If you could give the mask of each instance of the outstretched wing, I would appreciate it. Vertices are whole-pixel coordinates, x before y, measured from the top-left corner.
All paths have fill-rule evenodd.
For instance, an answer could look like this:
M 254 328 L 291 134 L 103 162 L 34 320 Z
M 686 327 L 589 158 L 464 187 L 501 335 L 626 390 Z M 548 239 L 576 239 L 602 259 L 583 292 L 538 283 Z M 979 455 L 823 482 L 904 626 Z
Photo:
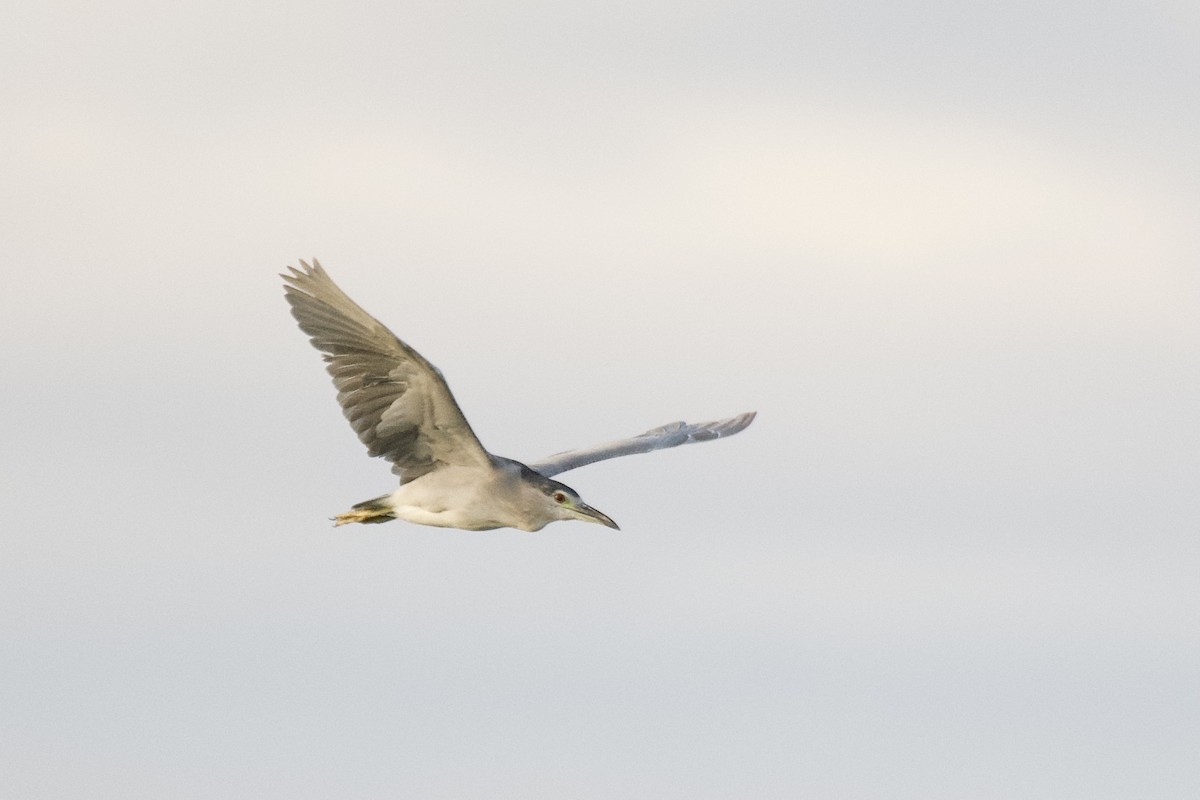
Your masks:
M 354 302 L 334 283 L 315 258 L 310 266 L 301 260 L 301 270 L 289 266 L 290 274 L 283 274 L 286 298 L 301 329 L 310 337 L 313 345 L 322 352 L 338 392 L 338 400 L 346 417 L 372 456 L 380 456 L 393 463 L 393 470 L 404 484 L 444 465 L 488 466 L 491 459 L 471 429 L 439 371 Z
M 680 421 L 658 427 L 632 438 L 614 441 L 588 448 L 558 453 L 538 462 L 529 464 L 530 468 L 547 477 L 596 462 L 621 456 L 649 452 L 695 442 L 701 442 L 733 435 L 745 429 L 755 418 L 757 412 L 748 412 L 727 419 L 695 424 L 690 424 Z

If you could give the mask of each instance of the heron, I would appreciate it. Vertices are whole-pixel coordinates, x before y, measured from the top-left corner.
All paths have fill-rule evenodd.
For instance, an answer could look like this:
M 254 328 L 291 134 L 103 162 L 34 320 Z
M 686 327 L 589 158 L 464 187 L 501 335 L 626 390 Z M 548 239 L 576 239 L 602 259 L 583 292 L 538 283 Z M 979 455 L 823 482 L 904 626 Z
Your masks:
M 560 520 L 581 520 L 620 529 L 610 517 L 584 502 L 576 491 L 552 476 L 603 460 L 726 437 L 742 431 L 755 419 L 756 411 L 698 424 L 673 422 L 633 437 L 555 454 L 529 465 L 487 452 L 473 432 L 439 370 L 344 293 L 315 259 L 280 275 L 293 317 L 323 357 L 337 390 L 338 404 L 370 455 L 388 460 L 401 483 L 397 491 L 358 503 L 333 518 L 335 526 L 351 523 L 381 523 L 396 519 L 424 525 L 478 531 L 508 527 L 533 532 Z

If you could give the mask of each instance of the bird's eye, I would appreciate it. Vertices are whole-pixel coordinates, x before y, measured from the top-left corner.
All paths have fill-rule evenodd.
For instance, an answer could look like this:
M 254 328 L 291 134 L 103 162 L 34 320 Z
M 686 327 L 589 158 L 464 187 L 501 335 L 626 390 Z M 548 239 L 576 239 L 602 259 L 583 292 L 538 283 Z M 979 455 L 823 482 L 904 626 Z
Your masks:
M 560 492 L 555 492 L 552 496 L 555 501 L 560 504 L 565 502 L 567 498 L 564 492 L 558 491 Z

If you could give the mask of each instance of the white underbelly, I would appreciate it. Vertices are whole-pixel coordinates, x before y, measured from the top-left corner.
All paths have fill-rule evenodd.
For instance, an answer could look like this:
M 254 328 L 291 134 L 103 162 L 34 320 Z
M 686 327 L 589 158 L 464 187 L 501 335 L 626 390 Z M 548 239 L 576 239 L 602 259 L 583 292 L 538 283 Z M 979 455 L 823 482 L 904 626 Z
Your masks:
M 513 504 L 499 501 L 507 487 L 498 486 L 494 475 L 482 474 L 477 470 L 458 467 L 446 467 L 401 486 L 389 498 L 395 517 L 418 524 L 474 530 L 490 530 L 503 527 L 511 527 L 526 530 L 535 530 Z
M 464 513 L 460 510 L 452 509 L 441 511 L 432 511 L 418 506 L 406 505 L 394 505 L 393 509 L 396 517 L 413 523 L 431 526 L 454 528 L 469 530 L 489 530 L 507 526 L 504 522 L 488 519 L 483 519 Z

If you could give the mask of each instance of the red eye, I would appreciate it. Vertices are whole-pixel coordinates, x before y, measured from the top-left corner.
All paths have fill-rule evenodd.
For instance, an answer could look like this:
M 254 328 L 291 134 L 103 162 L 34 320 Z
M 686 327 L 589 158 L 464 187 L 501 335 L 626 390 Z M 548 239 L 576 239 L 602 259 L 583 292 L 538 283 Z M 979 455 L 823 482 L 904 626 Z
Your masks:
M 564 503 L 566 500 L 566 495 L 562 492 L 557 492 L 553 494 L 553 498 L 556 502 L 560 503 Z

